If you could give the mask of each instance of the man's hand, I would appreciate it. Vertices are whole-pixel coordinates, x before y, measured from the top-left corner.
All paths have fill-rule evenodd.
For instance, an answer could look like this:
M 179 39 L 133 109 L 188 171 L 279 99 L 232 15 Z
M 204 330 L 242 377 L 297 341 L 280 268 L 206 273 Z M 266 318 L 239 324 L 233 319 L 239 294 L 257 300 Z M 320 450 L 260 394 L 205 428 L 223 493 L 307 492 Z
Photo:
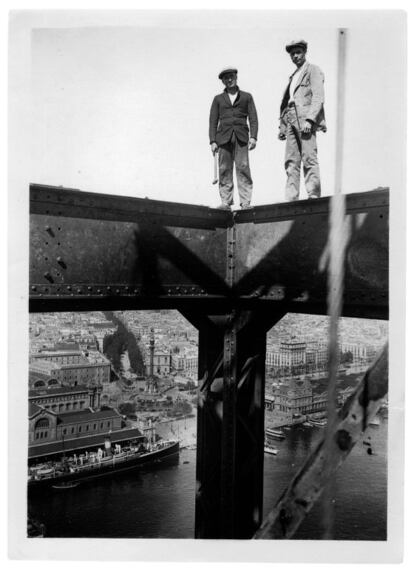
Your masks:
M 280 131 L 279 130 L 278 139 L 282 141 L 286 140 L 286 134 L 284 132 Z
M 256 146 L 257 140 L 253 138 L 250 138 L 249 140 L 248 149 L 249 151 L 253 150 Z
M 306 120 L 302 129 L 302 133 L 306 134 L 310 134 L 312 130 L 312 126 L 313 126 L 311 121 L 307 120 Z
M 218 147 L 217 143 L 213 142 L 212 144 L 211 142 L 211 150 L 214 157 L 214 155 L 217 151 L 218 153 Z

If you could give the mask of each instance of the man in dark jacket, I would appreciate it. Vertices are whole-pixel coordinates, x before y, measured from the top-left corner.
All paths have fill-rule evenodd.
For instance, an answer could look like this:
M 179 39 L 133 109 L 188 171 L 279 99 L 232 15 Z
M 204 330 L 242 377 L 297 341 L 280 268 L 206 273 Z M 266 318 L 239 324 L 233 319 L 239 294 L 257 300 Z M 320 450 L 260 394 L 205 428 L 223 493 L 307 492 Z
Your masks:
M 219 208 L 230 210 L 233 203 L 233 167 L 235 164 L 240 204 L 242 209 L 250 208 L 252 192 L 252 181 L 250 172 L 248 151 L 255 148 L 257 139 L 258 125 L 257 115 L 252 95 L 239 89 L 237 82 L 237 68 L 226 68 L 220 72 L 219 77 L 225 86 L 224 92 L 215 96 L 210 110 L 209 135 L 211 148 L 213 155 L 218 152 L 219 162 L 219 190 L 222 203 Z M 247 120 L 249 120 L 250 130 L 250 137 Z
M 285 168 L 287 176 L 286 191 L 286 199 L 290 201 L 299 199 L 301 163 L 303 165 L 305 188 L 309 199 L 320 198 L 321 192 L 320 173 L 317 152 L 316 135 L 317 131 L 326 131 L 326 127 L 324 111 L 324 75 L 320 68 L 306 61 L 307 45 L 306 40 L 296 40 L 287 45 L 286 49 L 297 70 L 291 75 L 282 99 L 280 118 L 279 135 L 279 140 L 286 140 L 285 161 Z

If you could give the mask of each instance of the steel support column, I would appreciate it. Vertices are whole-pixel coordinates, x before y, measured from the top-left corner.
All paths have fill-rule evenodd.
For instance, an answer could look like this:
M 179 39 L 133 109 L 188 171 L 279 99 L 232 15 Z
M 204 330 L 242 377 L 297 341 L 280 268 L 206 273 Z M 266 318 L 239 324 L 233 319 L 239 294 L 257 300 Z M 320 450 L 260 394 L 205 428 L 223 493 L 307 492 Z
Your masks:
M 270 316 L 259 312 L 240 312 L 218 317 L 211 317 L 202 321 L 187 315 L 191 322 L 199 327 L 199 375 L 202 380 L 199 392 L 197 460 L 196 528 L 195 533 L 196 538 L 250 538 L 260 525 L 262 518 L 263 486 L 264 406 L 265 380 L 266 332 L 283 314 Z

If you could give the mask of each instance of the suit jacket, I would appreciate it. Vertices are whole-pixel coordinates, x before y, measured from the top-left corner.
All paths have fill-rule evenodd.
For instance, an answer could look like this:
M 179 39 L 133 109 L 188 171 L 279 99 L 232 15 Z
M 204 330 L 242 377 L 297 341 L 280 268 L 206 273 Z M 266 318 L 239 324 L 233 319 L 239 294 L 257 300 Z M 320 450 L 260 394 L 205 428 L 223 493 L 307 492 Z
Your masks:
M 257 139 L 258 127 L 258 122 L 256 110 L 252 95 L 249 93 L 239 90 L 233 106 L 226 90 L 224 92 L 214 97 L 211 107 L 209 122 L 209 134 L 210 144 L 216 142 L 219 146 L 229 142 L 234 132 L 241 143 L 247 143 L 249 139 L 249 129 L 247 123 L 247 118 L 249 121 L 251 137 Z
M 326 126 L 324 110 L 324 75 L 320 68 L 315 65 L 305 62 L 301 78 L 295 88 L 293 97 L 301 126 L 303 125 L 304 121 L 309 120 L 314 124 L 317 130 L 326 131 Z M 289 96 L 289 88 L 294 74 L 289 78 L 289 82 L 283 96 L 280 111 L 280 128 L 281 132 L 285 132 L 286 128 L 286 113 L 288 108 Z

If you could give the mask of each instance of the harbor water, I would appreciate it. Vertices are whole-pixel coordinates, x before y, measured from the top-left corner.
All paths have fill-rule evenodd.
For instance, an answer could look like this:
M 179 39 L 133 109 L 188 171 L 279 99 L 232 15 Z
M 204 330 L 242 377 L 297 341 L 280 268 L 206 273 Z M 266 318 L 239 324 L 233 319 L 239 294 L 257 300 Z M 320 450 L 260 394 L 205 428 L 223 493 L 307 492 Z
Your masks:
M 28 499 L 28 510 L 31 516 L 45 525 L 47 537 L 132 538 L 190 538 L 194 537 L 195 472 L 196 450 L 182 449 L 179 457 L 171 463 L 146 466 L 121 476 L 112 477 L 81 484 L 73 489 L 30 492 Z M 364 440 L 355 447 L 337 474 L 334 489 L 334 514 L 333 539 L 350 540 L 385 540 L 387 536 L 387 421 L 384 417 L 378 426 L 369 426 L 364 436 Z M 323 433 L 323 428 L 297 426 L 285 432 L 286 440 L 274 442 L 279 451 L 276 456 L 265 454 L 264 473 L 264 515 L 270 510 Z M 318 502 L 295 535 L 296 539 L 322 539 L 324 534 L 322 502 Z

